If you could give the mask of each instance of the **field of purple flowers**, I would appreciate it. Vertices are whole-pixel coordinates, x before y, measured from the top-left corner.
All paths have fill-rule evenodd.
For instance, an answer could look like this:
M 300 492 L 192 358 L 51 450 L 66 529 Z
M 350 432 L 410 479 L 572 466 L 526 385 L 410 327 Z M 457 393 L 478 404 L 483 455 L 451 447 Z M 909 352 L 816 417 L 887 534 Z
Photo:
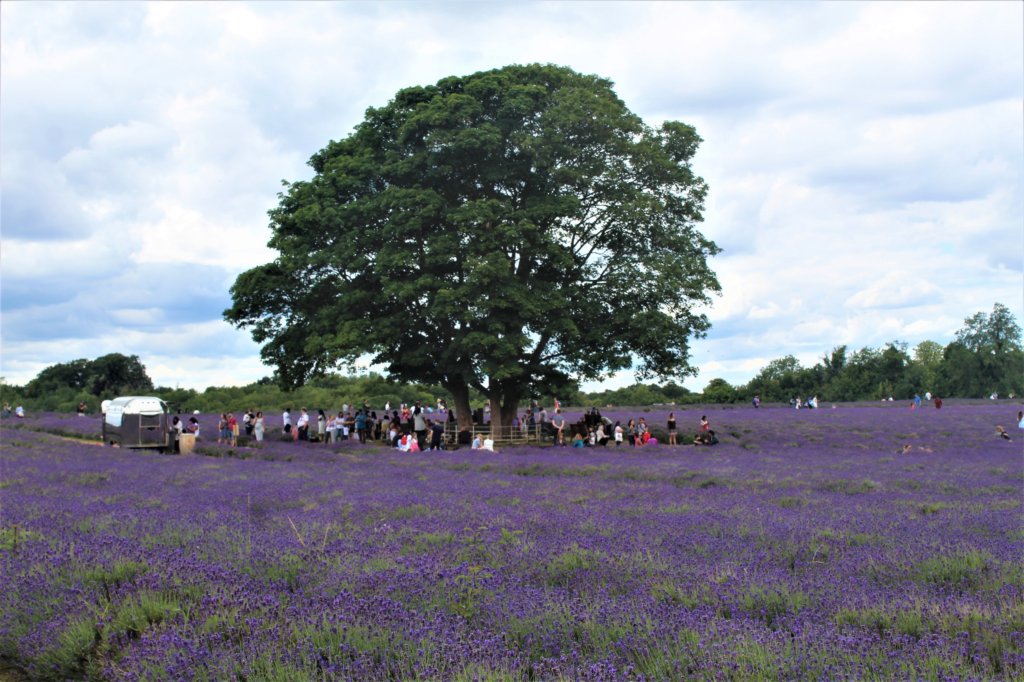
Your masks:
M 722 443 L 713 447 L 532 448 L 404 454 L 373 445 L 284 443 L 273 430 L 260 449 L 202 442 L 194 455 L 174 456 L 101 447 L 72 437 L 99 435 L 99 417 L 48 415 L 3 423 L 0 438 L 0 666 L 11 679 L 357 680 L 1024 679 L 1024 452 L 1014 404 L 948 404 L 940 410 L 874 406 L 811 410 L 735 408 L 707 411 Z M 682 440 L 688 443 L 702 412 L 676 409 Z M 614 419 L 642 416 L 662 429 L 667 411 L 612 414 Z M 1014 441 L 995 437 L 995 424 L 1006 425 Z M 204 433 L 213 435 L 213 417 L 203 417 Z

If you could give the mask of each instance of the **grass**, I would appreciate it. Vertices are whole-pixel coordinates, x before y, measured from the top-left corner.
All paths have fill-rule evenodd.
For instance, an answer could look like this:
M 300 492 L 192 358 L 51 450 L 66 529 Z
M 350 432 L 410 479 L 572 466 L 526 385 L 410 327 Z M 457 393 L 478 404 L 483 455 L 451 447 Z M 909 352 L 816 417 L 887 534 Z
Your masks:
M 770 587 L 755 585 L 747 590 L 741 597 L 740 602 L 742 609 L 752 616 L 764 622 L 767 627 L 772 628 L 776 627 L 784 616 L 797 614 L 809 605 L 811 599 L 802 592 L 790 589 L 784 586 L 776 586 Z
M 865 494 L 876 490 L 880 487 L 878 483 L 869 479 L 863 479 L 860 481 L 853 481 L 845 479 L 820 481 L 815 487 L 816 490 L 823 492 L 836 492 L 851 495 Z
M 918 582 L 948 588 L 971 591 L 980 588 L 994 572 L 994 560 L 987 552 L 973 550 L 951 555 L 939 555 L 918 563 L 913 569 L 912 576 Z
M 568 550 L 557 555 L 548 562 L 545 567 L 546 579 L 549 585 L 567 587 L 579 573 L 592 570 L 605 561 L 606 557 L 602 553 L 580 547 L 574 543 Z

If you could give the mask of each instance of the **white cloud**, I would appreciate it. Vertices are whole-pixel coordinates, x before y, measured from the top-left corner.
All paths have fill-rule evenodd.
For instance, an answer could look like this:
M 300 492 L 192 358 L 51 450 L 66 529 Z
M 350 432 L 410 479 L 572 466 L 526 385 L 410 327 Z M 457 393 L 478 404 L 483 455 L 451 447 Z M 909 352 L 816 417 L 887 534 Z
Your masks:
M 894 339 L 948 341 L 967 316 L 1000 301 L 1022 315 L 1024 258 L 1024 6 L 1019 3 L 481 3 L 56 3 L 0 3 L 0 116 L 2 375 L 18 384 L 52 363 L 116 352 L 141 355 L 157 382 L 196 386 L 250 382 L 272 371 L 259 364 L 257 345 L 219 319 L 236 274 L 271 258 L 266 211 L 275 205 L 281 181 L 309 178 L 305 160 L 329 141 L 347 136 L 367 106 L 382 105 L 401 88 L 511 63 L 554 62 L 611 78 L 625 103 L 652 125 L 668 118 L 694 123 L 705 140 L 694 165 L 711 185 L 703 230 L 726 250 L 712 262 L 725 290 L 708 312 L 714 329 L 692 349 L 701 373 L 686 386 L 698 390 L 716 375 L 741 384 L 772 359 L 790 354 L 809 364 L 836 345 L 875 346 Z M 631 383 L 632 375 L 620 372 L 608 384 Z

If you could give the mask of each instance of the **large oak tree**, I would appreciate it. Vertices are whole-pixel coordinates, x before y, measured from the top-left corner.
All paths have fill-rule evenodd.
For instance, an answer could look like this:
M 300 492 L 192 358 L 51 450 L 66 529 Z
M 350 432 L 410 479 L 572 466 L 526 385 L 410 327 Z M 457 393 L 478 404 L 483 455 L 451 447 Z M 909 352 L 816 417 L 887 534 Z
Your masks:
M 394 379 L 439 383 L 452 393 L 460 422 L 470 419 L 468 388 L 475 387 L 490 399 L 494 427 L 508 426 L 520 401 L 573 378 L 591 379 L 634 365 L 638 378 L 693 375 L 688 344 L 710 327 L 700 309 L 720 287 L 707 261 L 719 248 L 698 231 L 707 186 L 690 166 L 700 140 L 693 127 L 673 120 L 653 129 L 628 110 L 605 79 L 553 65 L 525 65 L 443 79 L 433 86 L 403 88 L 385 107 L 371 108 L 351 136 L 330 143 L 309 161 L 316 174 L 311 180 L 287 184 L 270 216 L 276 260 L 241 274 L 232 288 L 233 305 L 224 315 L 231 323 L 248 328 L 284 384 L 291 386 L 369 353 Z

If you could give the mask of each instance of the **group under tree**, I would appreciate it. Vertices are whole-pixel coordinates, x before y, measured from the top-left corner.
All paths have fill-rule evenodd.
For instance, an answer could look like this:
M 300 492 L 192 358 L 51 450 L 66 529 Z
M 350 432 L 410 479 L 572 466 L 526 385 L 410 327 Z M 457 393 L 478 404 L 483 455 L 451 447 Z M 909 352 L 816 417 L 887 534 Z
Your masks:
M 634 365 L 638 379 L 691 376 L 690 340 L 705 334 L 710 322 L 699 310 L 720 287 L 707 262 L 719 249 L 697 230 L 707 187 L 690 166 L 700 140 L 692 126 L 670 120 L 653 129 L 628 110 L 607 80 L 554 65 L 510 66 L 440 81 L 436 85 L 403 89 L 386 106 L 371 109 L 349 137 L 332 142 L 312 157 L 313 179 L 287 184 L 269 218 L 276 260 L 241 274 L 232 288 L 233 306 L 224 313 L 229 322 L 249 329 L 284 386 L 292 387 L 368 354 L 396 380 L 439 384 L 451 394 L 460 421 L 468 421 L 470 388 L 488 397 L 495 430 L 510 424 L 521 401 L 533 395 L 548 395 L 573 379 L 593 379 Z

